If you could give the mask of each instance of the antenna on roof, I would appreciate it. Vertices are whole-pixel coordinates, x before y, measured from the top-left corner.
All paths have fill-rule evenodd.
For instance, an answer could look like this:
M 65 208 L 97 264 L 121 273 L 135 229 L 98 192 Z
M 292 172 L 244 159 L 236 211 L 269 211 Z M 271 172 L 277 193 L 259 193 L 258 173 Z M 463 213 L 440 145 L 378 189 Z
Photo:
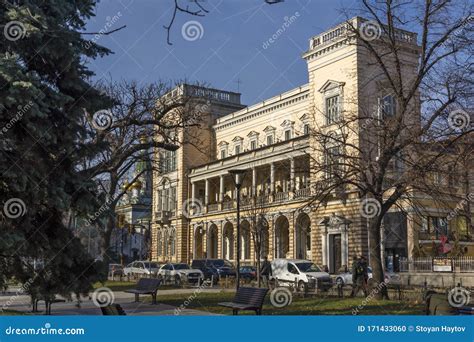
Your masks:
M 238 79 L 234 82 L 237 83 L 237 92 L 241 91 L 240 90 L 240 84 L 243 82 L 239 79 Z

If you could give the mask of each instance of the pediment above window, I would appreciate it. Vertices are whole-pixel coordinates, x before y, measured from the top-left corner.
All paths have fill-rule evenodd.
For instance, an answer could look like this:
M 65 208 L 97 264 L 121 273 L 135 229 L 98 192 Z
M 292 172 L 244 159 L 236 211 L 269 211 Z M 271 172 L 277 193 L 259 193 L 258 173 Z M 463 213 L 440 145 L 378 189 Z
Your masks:
M 243 139 L 242 137 L 238 136 L 236 136 L 232 141 L 232 142 L 237 143 L 241 142 Z
M 220 147 L 224 147 L 228 146 L 228 143 L 226 141 L 222 141 L 217 145 Z
M 345 82 L 340 82 L 332 80 L 327 80 L 319 90 L 320 93 L 324 93 L 329 91 L 341 88 L 345 85 Z
M 285 119 L 281 125 L 281 127 L 288 128 L 293 126 L 294 125 L 294 121 L 286 120 Z
M 251 130 L 253 131 L 249 132 L 247 136 L 250 138 L 254 137 L 258 137 L 259 133 L 255 131 Z
M 275 127 L 271 126 L 267 126 L 263 131 L 266 133 L 270 133 L 275 131 L 276 129 Z

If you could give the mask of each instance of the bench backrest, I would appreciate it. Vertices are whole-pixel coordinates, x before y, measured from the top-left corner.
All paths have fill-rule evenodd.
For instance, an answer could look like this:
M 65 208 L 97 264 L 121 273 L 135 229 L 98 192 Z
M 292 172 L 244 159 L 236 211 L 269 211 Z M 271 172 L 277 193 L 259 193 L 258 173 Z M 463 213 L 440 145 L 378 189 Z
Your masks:
M 118 304 L 114 304 L 102 307 L 101 308 L 102 314 L 105 315 L 126 315 L 126 314 L 122 307 Z
M 427 298 L 427 315 L 455 315 L 455 309 L 450 305 L 446 294 L 436 293 L 432 293 Z
M 149 291 L 156 291 L 158 288 L 160 284 L 160 280 L 159 279 L 147 278 L 140 278 L 136 286 L 137 291 L 138 290 Z
M 239 288 L 234 298 L 233 302 L 241 304 L 246 304 L 250 306 L 257 307 L 262 307 L 264 299 L 269 289 L 263 288 L 243 287 L 239 287 Z

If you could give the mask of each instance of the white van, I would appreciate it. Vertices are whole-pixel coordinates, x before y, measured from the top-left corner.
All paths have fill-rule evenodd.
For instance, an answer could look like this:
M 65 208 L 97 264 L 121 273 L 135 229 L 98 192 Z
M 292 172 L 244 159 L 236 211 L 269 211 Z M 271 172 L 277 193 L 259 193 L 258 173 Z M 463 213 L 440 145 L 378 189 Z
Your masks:
M 327 272 L 323 272 L 319 267 L 309 260 L 295 259 L 276 259 L 271 262 L 272 274 L 272 278 L 277 280 L 279 284 L 291 284 L 289 283 L 297 284 L 299 291 L 304 291 L 305 285 L 309 288 L 314 288 L 317 286 L 318 289 L 327 290 L 332 286 L 332 280 L 330 276 Z

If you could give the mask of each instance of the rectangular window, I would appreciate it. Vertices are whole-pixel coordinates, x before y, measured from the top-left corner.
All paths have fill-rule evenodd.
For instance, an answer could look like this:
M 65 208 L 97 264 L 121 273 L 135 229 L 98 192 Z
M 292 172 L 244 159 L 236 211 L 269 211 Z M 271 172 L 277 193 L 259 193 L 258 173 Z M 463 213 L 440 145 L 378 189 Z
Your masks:
M 157 194 L 158 200 L 158 202 L 157 211 L 161 211 L 162 209 L 162 192 L 160 189 Z
M 164 211 L 168 211 L 169 205 L 169 195 L 170 197 L 169 189 L 165 189 L 164 191 L 163 202 L 163 209 Z
M 437 239 L 448 234 L 448 223 L 446 219 L 447 218 L 439 217 L 428 217 L 428 232 L 435 235 Z
M 176 209 L 176 187 L 173 187 L 169 190 L 171 191 L 170 196 L 170 202 L 169 207 L 172 212 Z
M 267 145 L 272 145 L 273 143 L 273 137 L 272 135 L 268 135 L 267 138 Z
M 304 135 L 308 135 L 309 133 L 309 124 L 304 124 L 303 129 L 303 131 Z
M 257 147 L 257 141 L 253 140 L 251 142 L 251 150 L 255 150 Z
M 226 157 L 226 150 L 224 149 L 222 150 L 221 151 L 221 159 L 227 158 Z
M 326 99 L 326 123 L 328 124 L 332 124 L 338 121 L 339 119 L 339 95 L 335 96 L 334 96 L 327 98 Z
M 239 155 L 241 151 L 240 150 L 240 145 L 236 145 L 235 148 L 235 152 L 236 156 L 238 153 Z
M 394 96 L 392 95 L 386 95 L 380 99 L 380 107 L 381 113 L 383 117 L 390 117 L 395 115 L 396 113 L 396 101 Z
M 342 165 L 341 159 L 340 148 L 336 146 L 327 149 L 325 157 L 326 175 L 328 179 L 332 179 L 337 177 L 341 175 Z
M 285 133 L 285 140 L 290 140 L 291 138 L 291 130 L 286 130 Z

